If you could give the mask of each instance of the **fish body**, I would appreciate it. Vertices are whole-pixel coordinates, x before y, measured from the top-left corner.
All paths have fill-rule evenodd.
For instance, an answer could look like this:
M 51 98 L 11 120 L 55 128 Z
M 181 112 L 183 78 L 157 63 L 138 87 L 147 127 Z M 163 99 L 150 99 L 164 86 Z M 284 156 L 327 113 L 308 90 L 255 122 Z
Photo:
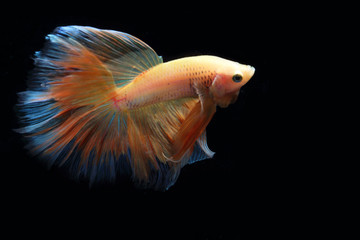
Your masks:
M 219 88 L 210 88 L 216 76 L 219 77 L 221 72 L 225 72 L 229 73 L 238 71 L 242 71 L 246 76 L 241 84 L 235 84 L 234 89 L 224 89 L 223 97 L 228 98 L 233 95 L 237 96 L 240 88 L 250 79 L 254 72 L 254 68 L 250 66 L 246 66 L 228 60 L 213 56 L 197 56 L 182 58 L 158 65 L 136 77 L 132 83 L 123 88 L 118 89 L 114 100 L 117 107 L 121 109 L 131 109 L 158 102 L 190 97 L 198 97 L 197 88 L 207 89 L 217 96 L 221 95 Z M 217 104 L 221 106 L 227 106 L 230 102 L 224 104 L 225 99 L 218 99 Z M 226 66 L 227 69 L 220 68 Z M 225 88 L 226 84 L 221 85 Z
M 163 63 L 162 59 L 144 42 L 126 33 L 79 26 L 58 27 L 53 33 L 47 36 L 48 41 L 43 50 L 36 53 L 35 66 L 27 91 L 20 93 L 19 116 L 22 128 L 18 129 L 29 141 L 28 147 L 33 153 L 41 156 L 50 165 L 65 166 L 73 177 L 90 179 L 90 183 L 105 180 L 113 180 L 119 175 L 129 175 L 135 182 L 144 187 L 160 190 L 166 190 L 175 183 L 183 166 L 211 157 L 215 154 L 208 147 L 206 141 L 206 127 L 215 113 L 216 106 L 225 107 L 236 100 L 240 89 L 253 76 L 255 69 L 249 65 L 245 65 L 214 56 L 199 56 L 183 58 Z

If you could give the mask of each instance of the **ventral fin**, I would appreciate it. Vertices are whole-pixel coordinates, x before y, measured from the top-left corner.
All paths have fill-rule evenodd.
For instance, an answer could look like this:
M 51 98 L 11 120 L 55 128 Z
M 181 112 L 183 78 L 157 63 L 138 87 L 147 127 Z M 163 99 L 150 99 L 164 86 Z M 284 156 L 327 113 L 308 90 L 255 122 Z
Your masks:
M 200 102 L 199 100 L 182 123 L 180 128 L 175 137 L 172 144 L 172 154 L 171 158 L 175 161 L 181 160 L 182 158 L 194 144 L 197 139 L 202 136 L 203 132 L 205 131 L 206 127 L 212 118 L 216 110 L 216 106 L 213 101 L 209 98 L 202 98 Z M 205 148 L 205 146 L 200 144 L 201 146 Z M 209 155 L 212 154 L 208 151 Z

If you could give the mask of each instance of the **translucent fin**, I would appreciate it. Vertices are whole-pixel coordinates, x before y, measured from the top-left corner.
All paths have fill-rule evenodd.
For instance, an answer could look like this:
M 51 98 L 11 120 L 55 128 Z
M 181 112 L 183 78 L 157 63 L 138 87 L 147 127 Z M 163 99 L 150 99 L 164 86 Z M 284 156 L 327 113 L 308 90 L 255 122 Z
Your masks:
M 214 156 L 215 152 L 211 151 L 208 146 L 207 144 L 206 131 L 203 131 L 203 133 L 201 135 L 197 140 L 197 142 L 202 151 L 204 152 L 207 157 L 208 158 L 212 158 Z
M 166 156 L 171 155 L 172 142 L 182 123 L 191 110 L 196 104 L 199 101 L 195 98 L 185 98 L 185 99 L 163 102 L 136 109 L 129 111 L 128 128 L 129 146 L 134 156 L 132 163 L 136 176 L 140 179 L 147 180 L 152 169 L 159 169 L 158 163 L 166 163 L 171 166 L 173 171 L 177 171 L 181 168 L 178 162 L 168 162 Z
M 184 165 L 212 157 L 214 153 L 207 147 L 205 129 L 213 114 L 212 112 L 206 113 L 201 111 L 201 105 L 199 99 L 195 98 L 185 98 L 183 99 L 163 102 L 147 106 L 129 111 L 129 115 L 127 128 L 129 140 L 129 149 L 131 149 L 132 157 L 131 165 L 138 182 L 145 187 L 155 187 L 161 189 L 166 189 L 173 185 L 178 177 L 181 169 Z M 179 139 L 179 132 L 184 131 L 182 133 L 186 135 L 189 129 L 186 127 L 192 128 L 192 135 L 185 139 Z M 188 141 L 190 142 L 181 142 L 180 146 L 184 148 L 181 153 L 176 150 L 176 141 Z M 211 107 L 205 104 L 206 110 L 215 111 L 215 105 Z
M 132 176 L 133 180 L 142 186 L 162 190 L 167 189 L 175 183 L 183 166 L 212 156 L 212 152 L 207 147 L 204 130 L 215 111 L 215 105 L 203 95 L 199 98 L 187 98 L 148 105 L 140 108 L 123 111 L 114 108 L 112 100 L 117 88 L 127 85 L 139 74 L 150 69 L 163 61 L 150 47 L 138 39 L 127 34 L 108 30 L 101 30 L 89 27 L 70 26 L 57 28 L 52 34 L 48 35 L 48 41 L 44 49 L 35 55 L 35 68 L 29 83 L 28 91 L 20 93 L 19 116 L 22 127 L 18 131 L 24 134 L 29 140 L 28 148 L 35 154 L 40 154 L 48 164 L 68 168 L 73 178 L 90 178 L 90 184 L 103 180 L 112 180 L 118 175 L 124 174 Z
M 128 34 L 109 30 L 101 30 L 89 27 L 68 26 L 58 28 L 51 34 L 47 36 L 47 42 L 43 50 L 35 54 L 35 67 L 28 84 L 28 91 L 19 94 L 18 113 L 22 127 L 16 131 L 23 133 L 29 141 L 28 148 L 35 154 L 39 154 L 50 166 L 57 165 L 69 168 L 73 176 L 90 178 L 90 182 L 95 182 L 100 179 L 113 179 L 117 173 L 132 173 L 130 162 L 133 157 L 129 148 L 127 123 L 129 118 L 129 114 L 113 110 L 111 99 L 117 87 L 126 85 L 139 74 L 162 62 L 161 58 L 147 45 L 138 39 Z
M 171 148 L 172 152 L 171 156 L 173 160 L 182 159 L 184 155 L 188 150 L 190 148 L 194 145 L 196 140 L 202 135 L 206 127 L 210 121 L 214 114 L 216 110 L 216 106 L 211 100 L 207 98 L 204 102 L 198 101 L 191 111 L 186 117 L 185 121 L 181 125 L 179 130 L 174 138 Z
M 145 43 L 137 38 L 126 33 L 110 30 L 102 30 L 91 27 L 74 26 L 58 27 L 50 36 L 57 35 L 62 35 L 75 41 L 89 50 L 101 61 L 112 74 L 113 79 L 117 87 L 123 86 L 123 85 L 128 83 L 140 74 L 163 62 L 162 57 L 159 57 L 153 49 Z
M 206 152 L 203 149 L 200 145 L 201 144 L 197 141 L 194 146 L 192 153 L 188 160 L 186 164 L 192 164 L 196 162 L 198 162 L 207 159 L 212 158 L 213 154 L 211 155 L 210 155 Z M 185 161 L 184 162 L 185 164 Z

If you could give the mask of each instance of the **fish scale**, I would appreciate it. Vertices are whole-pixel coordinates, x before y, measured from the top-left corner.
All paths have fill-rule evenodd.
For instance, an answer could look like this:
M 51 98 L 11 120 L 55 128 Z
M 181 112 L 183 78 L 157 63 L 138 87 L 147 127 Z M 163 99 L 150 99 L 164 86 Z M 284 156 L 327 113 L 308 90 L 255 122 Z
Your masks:
M 215 72 L 211 71 L 219 60 L 217 57 L 209 56 L 203 56 L 199 57 L 190 57 L 168 62 L 154 67 L 145 73 L 139 76 L 130 84 L 126 87 L 118 90 L 117 93 L 116 102 L 126 102 L 125 108 L 127 109 L 136 108 L 150 104 L 154 104 L 161 101 L 167 101 L 180 98 L 193 97 L 197 97 L 194 84 L 200 84 L 206 87 L 210 87 L 215 76 Z
M 253 67 L 214 56 L 203 55 L 182 58 L 164 63 L 151 47 L 137 38 L 126 33 L 81 26 L 65 26 L 57 28 L 47 37 L 47 41 L 42 51 L 36 52 L 34 62 L 35 67 L 30 77 L 27 91 L 19 93 L 18 115 L 22 127 L 16 131 L 24 135 L 30 152 L 37 155 L 51 166 L 61 166 L 68 169 L 70 176 L 76 179 L 88 179 L 90 185 L 104 181 L 113 181 L 118 176 L 128 175 L 137 186 L 159 190 L 166 190 L 176 182 L 183 166 L 212 157 L 214 153 L 207 147 L 206 128 L 216 111 L 217 106 L 226 107 L 235 101 L 242 86 L 248 82 L 255 72 Z

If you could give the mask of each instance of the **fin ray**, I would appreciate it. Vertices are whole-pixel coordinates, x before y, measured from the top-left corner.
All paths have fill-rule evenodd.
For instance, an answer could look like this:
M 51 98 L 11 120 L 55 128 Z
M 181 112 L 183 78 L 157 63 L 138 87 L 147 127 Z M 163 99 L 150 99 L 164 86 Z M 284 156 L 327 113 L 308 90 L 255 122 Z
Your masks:
M 47 36 L 47 42 L 43 50 L 35 53 L 35 68 L 28 83 L 28 91 L 19 94 L 19 116 L 22 127 L 18 131 L 24 134 L 29 140 L 29 147 L 33 153 L 42 155 L 49 164 L 77 166 L 78 175 L 87 175 L 99 168 L 95 168 L 94 165 L 119 159 L 123 161 L 130 161 L 128 152 L 127 131 L 127 113 L 115 112 L 109 99 L 117 87 L 126 85 L 142 72 L 162 62 L 161 58 L 146 44 L 140 40 L 128 34 L 109 30 L 102 30 L 90 27 L 71 26 L 57 28 Z M 96 179 L 96 175 L 91 175 L 91 179 Z M 99 176 L 103 173 L 97 172 Z
M 161 63 L 162 63 L 162 58 L 158 56 L 152 48 L 137 38 L 126 33 L 110 30 L 100 30 L 92 27 L 72 26 L 68 26 L 59 28 L 58 32 L 62 34 L 69 35 L 81 44 L 87 47 L 91 51 L 93 52 L 112 74 L 114 80 L 117 87 L 119 87 L 127 84 L 140 74 L 145 71 Z
M 145 186 L 157 189 L 166 189 L 175 183 L 182 166 L 213 156 L 206 143 L 205 128 L 215 111 L 215 107 L 209 102 L 202 102 L 204 98 L 187 98 L 158 103 L 132 110 L 120 111 L 114 107 L 111 99 L 118 88 L 130 83 L 138 75 L 163 62 L 161 58 L 147 45 L 138 39 L 128 34 L 109 30 L 101 30 L 89 27 L 68 26 L 58 28 L 48 36 L 48 41 L 43 50 L 35 54 L 35 67 L 26 92 L 20 93 L 19 116 L 22 128 L 18 130 L 28 138 L 31 151 L 42 156 L 50 164 L 70 168 L 72 176 L 90 178 L 90 184 L 102 179 L 114 179 L 117 173 L 132 175 L 135 181 Z M 168 161 L 165 156 L 173 157 L 181 162 Z
M 181 159 L 189 148 L 194 145 L 195 141 L 202 135 L 206 127 L 210 121 L 214 114 L 216 110 L 216 106 L 209 98 L 204 101 L 198 101 L 194 107 L 188 115 L 185 120 L 182 124 L 173 141 L 172 146 L 172 151 L 171 157 L 175 160 Z

